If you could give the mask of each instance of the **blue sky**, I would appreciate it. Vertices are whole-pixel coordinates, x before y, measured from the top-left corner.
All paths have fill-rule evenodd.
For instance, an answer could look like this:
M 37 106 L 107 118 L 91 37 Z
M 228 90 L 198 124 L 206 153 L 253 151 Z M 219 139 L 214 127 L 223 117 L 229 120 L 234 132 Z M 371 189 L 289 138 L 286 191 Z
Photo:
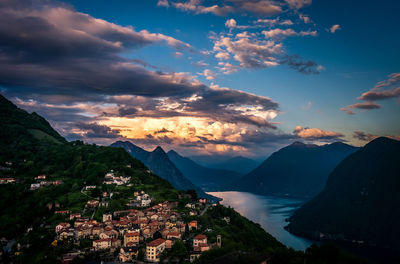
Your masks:
M 140 64 L 144 75 L 158 73 L 179 86 L 183 81 L 189 90 L 201 84 L 201 92 L 194 92 L 177 100 L 178 94 L 153 92 L 161 90 L 152 84 L 138 92 L 137 87 L 115 89 L 123 84 L 112 78 L 106 88 L 95 78 L 89 83 L 62 83 L 66 88 L 61 90 L 53 86 L 61 81 L 58 75 L 54 82 L 43 84 L 34 80 L 22 84 L 5 77 L 1 83 L 3 93 L 26 110 L 41 112 L 67 138 L 107 144 L 116 139 L 128 139 L 148 149 L 160 144 L 166 148 L 173 148 L 185 154 L 239 153 L 247 156 L 261 156 L 295 140 L 321 144 L 338 140 L 361 146 L 376 136 L 400 137 L 400 4 L 394 1 L 311 1 L 311 0 L 286 0 L 286 1 L 251 0 L 201 1 L 104 1 L 101 0 L 51 2 L 36 1 L 36 5 L 27 7 L 26 16 L 32 15 L 32 10 L 40 10 L 34 14 L 59 28 L 76 28 L 97 38 L 122 44 L 118 51 L 108 51 L 85 58 L 88 62 L 104 63 L 105 54 L 120 57 L 111 66 L 122 61 L 133 64 L 128 67 Z M 69 20 L 81 15 L 100 20 L 115 25 L 114 32 L 93 30 L 99 28 L 99 20 L 94 20 L 86 25 L 75 19 L 76 25 Z M 50 54 L 63 69 L 74 70 L 72 64 L 62 64 L 64 54 Z M 68 10 L 72 13 L 61 17 L 47 15 L 48 11 L 60 8 Z M 123 110 L 135 108 L 136 115 L 122 116 Z M 195 98 L 196 106 L 186 105 L 187 98 Z M 140 38 L 126 40 L 131 34 L 141 33 Z M 227 63 L 232 66 L 233 73 L 221 68 Z M 79 99 L 73 90 L 78 87 L 83 92 Z M 166 41 L 167 36 L 188 46 Z M 70 73 L 65 79 L 82 80 Z M 67 114 L 72 118 L 65 120 L 59 116 Z M 362 99 L 356 99 L 364 93 L 371 92 Z M 43 72 L 43 78 L 49 78 L 49 72 Z M 133 31 L 128 33 L 119 31 L 128 28 Z M 129 102 L 121 96 L 131 96 Z M 33 64 L 43 66 L 44 62 L 36 62 Z M 135 84 L 140 88 L 142 79 Z M 25 1 L 16 1 L 28 6 Z

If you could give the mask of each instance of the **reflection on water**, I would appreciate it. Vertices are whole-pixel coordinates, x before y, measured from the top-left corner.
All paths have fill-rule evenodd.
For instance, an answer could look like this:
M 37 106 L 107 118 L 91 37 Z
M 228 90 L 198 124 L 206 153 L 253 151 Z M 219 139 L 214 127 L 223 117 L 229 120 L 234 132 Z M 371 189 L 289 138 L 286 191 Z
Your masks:
M 294 210 L 295 210 L 304 202 L 301 200 L 268 196 L 261 196 L 245 192 L 228 191 L 230 192 L 209 192 L 211 195 L 222 198 L 221 204 L 232 207 L 238 212 L 249 219 L 259 224 L 269 233 L 284 244 L 297 250 L 304 250 L 313 243 L 309 241 L 293 235 L 286 231 L 283 227 L 288 224 L 285 221 L 286 218 L 290 217 Z

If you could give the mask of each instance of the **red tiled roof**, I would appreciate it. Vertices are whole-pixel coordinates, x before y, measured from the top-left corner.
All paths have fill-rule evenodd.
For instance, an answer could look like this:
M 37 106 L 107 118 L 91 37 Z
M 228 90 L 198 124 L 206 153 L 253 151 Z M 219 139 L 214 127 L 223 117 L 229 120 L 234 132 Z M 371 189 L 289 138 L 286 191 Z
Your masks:
M 103 239 L 96 240 L 93 242 L 99 243 L 100 242 L 111 241 L 111 238 L 105 238 Z
M 147 246 L 157 247 L 158 246 L 165 242 L 165 240 L 161 238 L 159 238 L 157 239 L 152 241 L 147 244 Z
M 202 234 L 200 234 L 196 236 L 195 235 L 194 239 L 201 240 L 208 238 L 204 235 Z
M 127 233 L 123 236 L 130 237 L 139 236 L 139 232 L 135 232 L 131 233 Z

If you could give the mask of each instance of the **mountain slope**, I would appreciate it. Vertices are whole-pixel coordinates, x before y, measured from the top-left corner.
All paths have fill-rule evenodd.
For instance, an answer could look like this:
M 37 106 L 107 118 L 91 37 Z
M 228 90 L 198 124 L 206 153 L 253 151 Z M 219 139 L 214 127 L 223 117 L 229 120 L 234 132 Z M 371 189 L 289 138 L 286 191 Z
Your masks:
M 320 232 L 331 238 L 346 239 L 369 242 L 377 245 L 390 247 L 400 250 L 400 226 L 398 222 L 400 218 L 400 141 L 384 138 L 377 138 L 341 162 L 330 175 L 325 188 L 321 193 L 298 210 L 291 218 L 291 222 L 287 228 L 292 232 L 308 236 L 312 236 Z
M 185 177 L 182 173 L 171 161 L 168 156 L 161 147 L 157 147 L 153 152 L 149 152 L 135 145 L 128 141 L 117 141 L 110 145 L 112 147 L 125 149 L 129 154 L 143 162 L 146 166 L 156 174 L 165 179 L 169 181 L 175 188 L 185 190 L 196 190 L 197 194 L 202 197 L 206 197 L 210 198 L 211 196 L 207 195 L 201 189 L 197 187 Z
M 192 160 L 186 157 L 182 156 L 172 150 L 168 152 L 168 156 L 175 165 L 184 175 L 187 178 L 191 181 L 196 185 L 208 191 L 215 190 L 220 190 L 225 188 L 228 184 L 242 176 L 242 175 L 236 172 L 231 171 L 227 170 L 217 169 L 208 168 L 200 165 Z
M 286 147 L 285 147 L 274 153 L 258 167 L 247 175 L 240 179 L 234 184 L 234 188 L 241 190 L 262 194 L 283 195 L 307 197 L 311 197 L 319 193 L 323 188 L 330 172 L 347 156 L 357 150 L 357 148 L 343 143 L 334 143 L 321 146 L 313 145 L 308 145 L 298 142 L 296 142 Z
M 59 143 L 66 142 L 66 140 L 55 131 L 46 120 L 34 112 L 30 114 L 24 110 L 17 107 L 11 102 L 1 95 L 0 96 L 0 123 L 2 124 L 2 128 L 0 131 L 0 140 L 4 141 L 4 143 L 9 143 L 13 141 L 16 143 L 19 139 L 33 137 L 37 139 L 48 139 L 51 141 Z

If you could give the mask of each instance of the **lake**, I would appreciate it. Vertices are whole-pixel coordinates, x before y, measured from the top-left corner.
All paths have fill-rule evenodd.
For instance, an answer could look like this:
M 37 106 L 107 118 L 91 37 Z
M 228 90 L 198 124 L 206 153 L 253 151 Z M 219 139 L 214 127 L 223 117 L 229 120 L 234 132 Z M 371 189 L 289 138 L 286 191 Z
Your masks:
M 287 225 L 286 218 L 290 217 L 295 210 L 305 202 L 297 199 L 268 196 L 262 196 L 244 192 L 229 191 L 227 192 L 208 192 L 209 194 L 223 199 L 220 203 L 225 206 L 229 206 L 233 208 L 242 215 L 254 222 L 258 223 L 269 233 L 282 243 L 297 250 L 304 250 L 312 244 L 312 241 L 296 236 L 286 231 L 283 227 Z

